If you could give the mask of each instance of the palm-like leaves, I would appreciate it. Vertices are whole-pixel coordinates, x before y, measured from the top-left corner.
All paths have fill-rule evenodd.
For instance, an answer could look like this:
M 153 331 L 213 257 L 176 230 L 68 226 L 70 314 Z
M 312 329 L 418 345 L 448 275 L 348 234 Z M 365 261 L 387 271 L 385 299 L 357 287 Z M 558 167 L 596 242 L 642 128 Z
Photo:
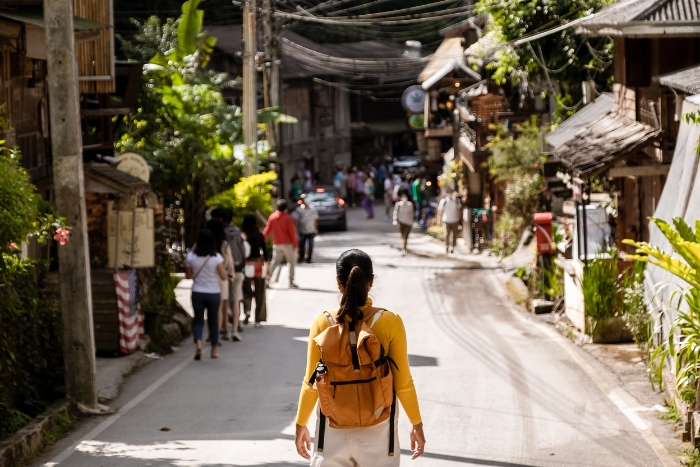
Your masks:
M 632 258 L 663 268 L 691 285 L 679 295 L 673 294 L 671 298 L 672 307 L 679 312 L 671 328 L 667 341 L 655 349 L 652 358 L 656 365 L 657 377 L 661 381 L 661 374 L 666 359 L 670 357 L 674 363 L 677 389 L 694 388 L 697 382 L 698 371 L 700 370 L 700 221 L 696 222 L 695 230 L 681 218 L 673 218 L 673 226 L 661 219 L 653 218 L 652 220 L 668 240 L 674 250 L 681 258 L 673 257 L 655 246 L 645 242 L 635 242 L 627 239 L 623 243 L 636 247 L 636 253 Z M 688 306 L 687 312 L 680 309 L 682 298 Z

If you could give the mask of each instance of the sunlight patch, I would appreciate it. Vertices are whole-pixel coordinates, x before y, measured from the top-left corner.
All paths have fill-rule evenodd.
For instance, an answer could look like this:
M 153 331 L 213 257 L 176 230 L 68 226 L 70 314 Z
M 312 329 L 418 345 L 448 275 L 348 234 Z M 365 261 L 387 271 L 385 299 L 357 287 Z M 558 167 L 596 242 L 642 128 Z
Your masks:
M 134 445 L 123 443 L 116 443 L 97 441 L 83 441 L 76 447 L 77 451 L 96 457 L 112 457 L 128 459 L 137 459 L 145 461 L 168 461 L 172 466 L 189 467 L 201 467 L 215 465 L 256 466 L 265 463 L 299 465 L 307 465 L 295 451 L 293 442 L 281 439 L 272 440 L 183 440 L 147 445 Z

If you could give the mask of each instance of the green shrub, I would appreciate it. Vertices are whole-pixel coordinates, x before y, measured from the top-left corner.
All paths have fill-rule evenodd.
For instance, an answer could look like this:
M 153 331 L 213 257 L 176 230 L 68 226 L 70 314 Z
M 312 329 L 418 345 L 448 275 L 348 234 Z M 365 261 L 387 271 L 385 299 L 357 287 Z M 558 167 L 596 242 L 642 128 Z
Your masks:
M 276 172 L 266 172 L 242 178 L 232 189 L 223 192 L 207 200 L 207 205 L 211 207 L 216 206 L 233 209 L 234 213 L 234 223 L 240 225 L 245 214 L 253 214 L 259 210 L 264 216 L 268 216 L 273 212 L 272 199 L 272 184 L 277 178 Z
M 643 281 L 644 275 L 645 263 L 641 262 L 636 262 L 630 274 L 626 274 L 622 280 L 621 290 L 622 298 L 622 302 L 625 312 L 625 319 L 635 342 L 646 358 L 648 351 L 649 340 L 652 334 L 651 329 L 651 317 L 647 306 Z
M 10 435 L 26 421 L 42 412 L 49 404 L 64 396 L 64 380 L 63 355 L 61 343 L 61 327 L 60 296 L 56 286 L 39 282 L 47 266 L 45 262 L 21 260 L 11 255 L 5 255 L 5 269 L 0 271 L 0 364 L 0 439 Z
M 445 241 L 445 229 L 444 225 L 436 225 L 428 227 L 426 233 L 429 235 L 441 241 Z
M 493 250 L 496 255 L 503 257 L 508 256 L 517 250 L 518 246 L 526 224 L 525 220 L 521 217 L 514 216 L 505 211 L 498 219 L 495 226 L 495 235 L 493 241 Z
M 586 315 L 596 320 L 604 319 L 615 316 L 621 313 L 622 308 L 620 302 L 618 292 L 618 271 L 616 254 L 613 253 L 612 258 L 607 258 L 599 257 L 589 261 L 587 266 L 584 270 L 582 282 L 582 291 L 584 300 Z
M 0 189 L 0 252 L 9 252 L 11 243 L 18 244 L 37 229 L 33 224 L 37 217 L 39 210 L 39 198 L 34 187 L 30 184 L 28 175 L 19 163 L 19 153 L 8 151 L 0 144 Z

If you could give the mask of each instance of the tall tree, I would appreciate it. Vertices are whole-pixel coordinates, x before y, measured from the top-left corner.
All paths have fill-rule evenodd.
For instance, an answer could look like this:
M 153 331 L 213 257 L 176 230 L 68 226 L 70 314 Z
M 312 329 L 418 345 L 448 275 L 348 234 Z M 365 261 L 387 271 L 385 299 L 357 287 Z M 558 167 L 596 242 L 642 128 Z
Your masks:
M 216 194 L 233 186 L 241 177 L 242 164 L 233 157 L 233 148 L 241 139 L 241 111 L 239 107 L 227 104 L 220 90 L 231 82 L 227 75 L 209 70 L 207 66 L 216 39 L 203 32 L 204 12 L 198 7 L 203 0 L 190 0 L 182 5 L 182 13 L 177 21 L 167 21 L 164 26 L 155 18 L 149 19 L 141 28 L 136 42 L 127 46 L 146 57 L 150 53 L 156 52 L 144 68 L 144 74 L 138 109 L 124 120 L 121 136 L 116 145 L 118 152 L 138 152 L 155 167 L 151 181 L 153 188 L 167 205 L 175 205 L 184 209 L 186 238 L 190 246 L 204 221 L 207 200 Z M 262 123 L 276 122 L 293 123 L 294 119 L 280 114 L 279 109 L 270 108 L 259 111 L 258 120 Z

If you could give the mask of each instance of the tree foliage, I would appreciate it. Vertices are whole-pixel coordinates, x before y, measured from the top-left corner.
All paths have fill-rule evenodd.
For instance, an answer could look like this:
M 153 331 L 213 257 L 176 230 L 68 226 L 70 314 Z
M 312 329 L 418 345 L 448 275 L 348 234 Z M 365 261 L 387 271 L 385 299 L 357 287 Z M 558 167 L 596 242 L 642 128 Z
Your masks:
M 137 110 L 125 119 L 121 136 L 116 145 L 118 152 L 135 152 L 144 156 L 155 168 L 151 181 L 153 187 L 167 205 L 180 205 L 185 211 L 186 238 L 190 244 L 204 220 L 207 199 L 233 186 L 240 178 L 243 165 L 233 157 L 233 147 L 241 141 L 242 117 L 240 108 L 226 103 L 221 90 L 229 84 L 227 75 L 209 70 L 207 66 L 216 40 L 203 31 L 203 11 L 198 7 L 202 0 L 192 0 L 183 4 L 180 19 L 163 24 L 156 18 L 151 18 L 142 26 L 136 43 L 125 46 L 129 50 L 134 50 L 144 57 L 153 54 L 144 68 L 144 77 Z M 262 122 L 292 123 L 297 121 L 282 114 L 278 108 L 259 110 L 259 117 Z
M 492 129 L 496 131 L 494 138 L 489 142 L 488 146 L 492 153 L 488 160 L 489 171 L 496 181 L 503 182 L 528 174 L 539 173 L 544 159 L 541 149 L 540 129 L 534 116 L 527 121 L 519 125 L 514 125 L 512 133 L 504 124 L 492 125 Z
M 207 206 L 217 206 L 229 208 L 234 211 L 234 222 L 240 225 L 244 215 L 250 213 L 254 213 L 259 210 L 263 215 L 268 216 L 272 213 L 272 184 L 277 178 L 276 172 L 266 172 L 242 178 L 232 189 L 223 192 L 213 197 L 207 201 Z
M 554 28 L 598 11 L 607 4 L 610 0 L 580 0 L 575 2 L 562 0 L 477 0 L 475 13 L 487 13 L 491 15 L 490 32 L 483 39 L 499 44 L 492 54 L 495 60 L 487 66 L 493 70 L 493 79 L 502 84 L 509 76 L 514 82 L 528 83 L 538 91 L 554 92 L 559 90 L 561 107 L 566 96 L 571 96 L 575 104 L 582 96 L 581 82 L 590 78 L 596 80 L 598 90 L 607 90 L 611 85 L 612 41 L 608 38 L 589 40 L 586 36 L 577 34 L 573 27 L 518 46 L 512 46 L 513 41 Z M 491 53 L 495 48 L 489 47 Z M 586 66 L 594 67 L 587 70 Z
M 496 181 L 505 184 L 505 212 L 501 214 L 496 229 L 495 249 L 499 254 L 506 256 L 514 251 L 525 228 L 531 225 L 534 213 L 539 209 L 543 182 L 540 172 L 545 159 L 541 152 L 541 130 L 534 117 L 520 125 L 514 125 L 511 132 L 503 125 L 495 125 L 496 135 L 488 146 L 492 153 L 488 160 L 489 171 Z
M 21 155 L 18 150 L 9 150 L 2 146 L 4 142 L 0 141 L 0 172 L 3 176 L 0 180 L 0 270 L 4 269 L 6 261 L 10 255 L 16 255 L 19 251 L 19 245 L 32 238 L 41 244 L 56 234 L 54 238 L 61 241 L 62 246 L 69 238 L 70 228 L 65 225 L 65 218 L 56 216 L 51 205 L 43 200 L 39 195 L 35 186 L 30 183 L 30 178 L 20 163 Z
M 156 15 L 149 17 L 142 23 L 135 19 L 131 19 L 132 24 L 138 31 L 131 40 L 126 40 L 120 35 L 116 33 L 116 37 L 120 43 L 123 55 L 128 59 L 143 62 L 148 62 L 157 54 L 165 55 L 177 45 L 177 37 L 178 27 L 177 20 L 172 18 L 167 18 L 163 24 Z

